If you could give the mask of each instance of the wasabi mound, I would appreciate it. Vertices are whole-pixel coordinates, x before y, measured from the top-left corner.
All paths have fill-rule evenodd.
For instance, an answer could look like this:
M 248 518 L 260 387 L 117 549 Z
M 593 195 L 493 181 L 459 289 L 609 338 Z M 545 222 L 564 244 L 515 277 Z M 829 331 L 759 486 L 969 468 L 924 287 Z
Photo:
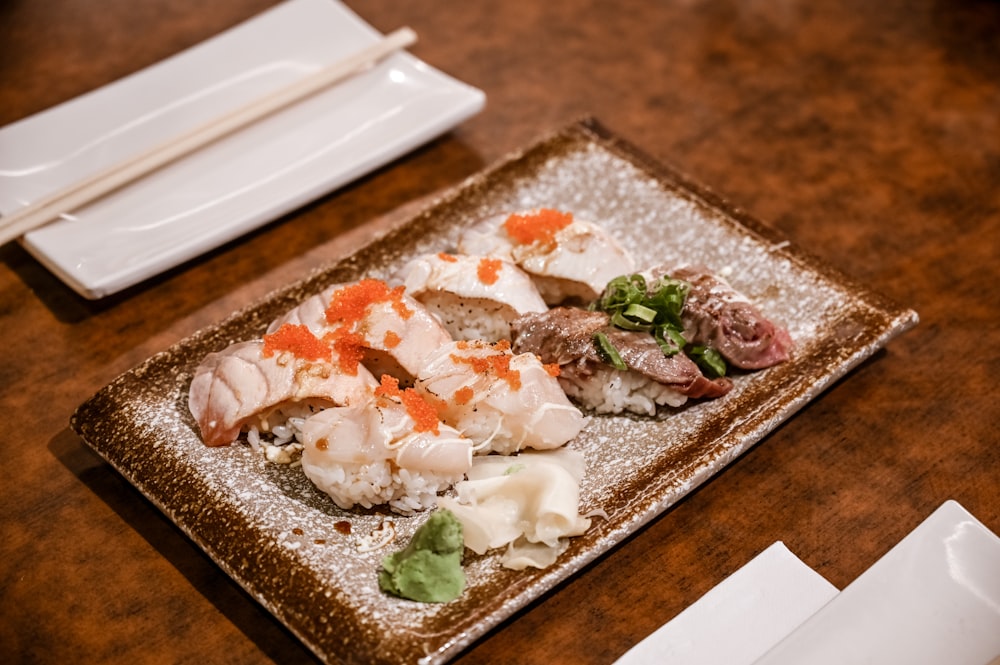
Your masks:
M 405 549 L 384 557 L 379 575 L 379 585 L 382 590 L 393 595 L 421 602 L 448 602 L 460 596 L 465 587 L 465 577 L 461 562 L 464 546 L 462 525 L 449 510 L 438 510 L 431 514 L 427 521 L 418 529 Z

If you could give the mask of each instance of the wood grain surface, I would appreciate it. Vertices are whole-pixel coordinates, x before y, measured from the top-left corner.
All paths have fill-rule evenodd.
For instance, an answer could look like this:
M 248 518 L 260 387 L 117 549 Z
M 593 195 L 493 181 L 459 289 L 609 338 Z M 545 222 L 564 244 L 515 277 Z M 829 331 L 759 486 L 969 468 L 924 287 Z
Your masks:
M 0 248 L 0 404 L 9 423 L 0 470 L 0 653 L 8 663 L 311 663 L 314 657 L 121 477 L 80 442 L 67 425 L 74 408 L 124 370 L 323 263 L 339 258 L 413 213 L 438 193 L 553 129 L 586 115 L 778 229 L 803 248 L 921 315 L 921 323 L 854 371 L 704 486 L 594 564 L 498 628 L 457 659 L 457 663 L 610 663 L 777 539 L 839 588 L 848 584 L 947 499 L 956 499 L 993 531 L 1000 532 L 1000 289 L 997 284 L 1000 217 L 1000 3 L 993 1 L 672 0 L 480 2 L 351 0 L 349 6 L 383 32 L 408 24 L 421 36 L 413 54 L 486 92 L 487 108 L 455 130 L 380 170 L 259 230 L 122 294 L 95 303 L 78 297 L 12 242 Z M 268 0 L 10 1 L 0 3 L 0 125 L 12 123 L 170 56 L 273 5 Z

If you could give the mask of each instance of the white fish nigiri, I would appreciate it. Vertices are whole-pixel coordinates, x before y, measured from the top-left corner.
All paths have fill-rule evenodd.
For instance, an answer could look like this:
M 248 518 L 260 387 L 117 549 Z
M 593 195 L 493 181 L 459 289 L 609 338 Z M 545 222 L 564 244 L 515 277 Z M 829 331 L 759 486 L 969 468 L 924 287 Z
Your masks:
M 635 262 L 631 256 L 610 234 L 597 224 L 576 218 L 570 213 L 547 209 L 537 210 L 489 218 L 466 231 L 458 241 L 458 251 L 465 254 L 507 257 L 531 276 L 546 303 L 554 305 L 569 301 L 588 302 L 597 298 L 612 278 L 635 271 Z
M 529 276 L 511 261 L 504 258 L 439 253 L 422 255 L 410 260 L 398 277 L 408 294 L 420 302 L 438 317 L 445 329 L 457 340 L 485 339 L 492 342 L 510 338 L 510 322 L 522 314 L 544 312 L 548 308 Z
M 509 454 L 525 448 L 548 449 L 559 447 L 575 437 L 586 424 L 587 418 L 567 398 L 553 372 L 555 368 L 543 365 L 535 354 L 513 354 L 507 342 L 457 341 L 440 347 L 429 360 L 414 386 L 418 391 L 428 395 L 437 406 L 441 420 L 475 441 L 479 453 L 494 452 Z
M 242 429 L 252 424 L 266 430 L 270 413 L 285 406 L 308 402 L 318 407 L 348 404 L 358 400 L 371 391 L 377 383 L 374 377 L 362 368 L 353 374 L 344 373 L 337 365 L 338 360 L 331 350 L 325 358 L 298 357 L 292 350 L 272 349 L 264 339 L 233 344 L 222 351 L 209 354 L 196 369 L 189 392 L 189 409 L 197 422 L 204 442 L 210 446 L 228 445 L 237 439 Z
M 333 293 L 345 286 L 344 284 L 336 284 L 325 289 L 320 293 L 308 298 L 272 322 L 267 329 L 268 334 L 273 332 L 286 323 L 307 326 L 315 335 L 320 336 L 329 331 L 329 324 L 326 319 L 326 311 L 330 304 Z
M 303 446 L 301 462 L 306 476 L 341 507 L 347 509 L 357 505 L 369 508 L 383 503 L 402 513 L 432 507 L 436 502 L 437 494 L 463 478 L 471 465 L 473 443 L 456 430 L 438 421 L 434 408 L 424 402 L 412 389 L 401 390 L 393 380 L 386 378 L 366 402 L 326 409 L 306 419 L 301 426 L 300 439 Z
M 286 323 L 304 324 L 317 336 L 327 340 L 346 357 L 354 357 L 376 376 L 388 374 L 408 384 L 418 374 L 431 350 L 451 341 L 451 335 L 423 305 L 404 293 L 403 287 L 391 288 L 382 280 L 366 279 L 353 283 L 333 286 L 310 298 L 272 323 L 269 330 L 274 330 Z

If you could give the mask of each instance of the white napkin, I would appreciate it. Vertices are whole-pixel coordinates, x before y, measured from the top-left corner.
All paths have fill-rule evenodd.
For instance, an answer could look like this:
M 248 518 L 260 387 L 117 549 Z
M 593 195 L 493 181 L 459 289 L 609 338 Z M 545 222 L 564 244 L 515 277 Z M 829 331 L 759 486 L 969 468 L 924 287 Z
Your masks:
M 793 554 L 779 541 L 770 546 L 620 658 L 616 665 L 750 665 L 799 625 L 838 594 L 837 589 Z
M 955 501 L 947 501 L 865 572 L 758 661 L 759 665 L 874 665 L 902 663 L 909 665 L 982 665 L 1000 662 L 1000 538 Z

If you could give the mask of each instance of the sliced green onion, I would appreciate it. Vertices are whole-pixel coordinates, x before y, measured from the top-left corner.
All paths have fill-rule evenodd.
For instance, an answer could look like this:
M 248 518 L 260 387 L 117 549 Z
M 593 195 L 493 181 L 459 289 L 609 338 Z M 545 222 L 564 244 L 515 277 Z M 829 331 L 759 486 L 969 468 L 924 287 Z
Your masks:
M 592 311 L 603 311 L 609 314 L 612 325 L 620 329 L 651 333 L 665 356 L 671 356 L 684 351 L 710 377 L 724 376 L 727 370 L 725 361 L 715 349 L 703 347 L 689 347 L 683 335 L 682 313 L 691 287 L 689 283 L 663 275 L 648 285 L 645 276 L 638 274 L 618 276 L 610 281 L 599 299 L 589 306 Z M 603 333 L 595 333 L 594 342 L 605 361 L 619 369 L 627 369 L 618 352 Z
M 623 312 L 624 316 L 632 318 L 636 318 L 646 323 L 652 323 L 658 314 L 656 310 L 637 303 L 631 303 Z
M 692 359 L 706 374 L 710 378 L 715 378 L 725 376 L 727 370 L 727 366 L 721 354 L 714 348 L 702 346 L 692 346 L 686 351 Z
M 646 289 L 646 283 L 644 277 L 638 274 L 618 276 L 609 282 L 596 305 L 597 309 L 610 312 L 622 310 L 632 303 L 639 302 L 645 297 Z
M 644 276 L 637 273 L 617 277 L 609 282 L 598 301 L 591 304 L 591 309 L 604 311 L 610 314 L 612 325 L 626 330 L 652 332 L 666 353 L 675 353 L 686 344 L 678 337 L 683 329 L 681 315 L 690 287 L 688 283 L 664 275 L 648 286 Z
M 680 317 L 690 289 L 689 283 L 663 276 L 651 291 L 644 304 L 658 311 L 657 324 L 668 325 L 680 331 L 684 328 Z
M 680 333 L 673 329 L 665 326 L 654 329 L 653 336 L 665 356 L 671 356 L 681 351 L 686 344 L 686 341 Z
M 627 366 L 621 358 L 617 350 L 604 333 L 600 332 L 596 332 L 593 336 L 593 340 L 600 355 L 605 362 L 620 370 L 628 370 Z
M 622 329 L 634 331 L 648 331 L 654 327 L 650 324 L 635 321 L 625 316 L 623 312 L 617 311 L 611 315 L 611 323 L 615 326 Z

